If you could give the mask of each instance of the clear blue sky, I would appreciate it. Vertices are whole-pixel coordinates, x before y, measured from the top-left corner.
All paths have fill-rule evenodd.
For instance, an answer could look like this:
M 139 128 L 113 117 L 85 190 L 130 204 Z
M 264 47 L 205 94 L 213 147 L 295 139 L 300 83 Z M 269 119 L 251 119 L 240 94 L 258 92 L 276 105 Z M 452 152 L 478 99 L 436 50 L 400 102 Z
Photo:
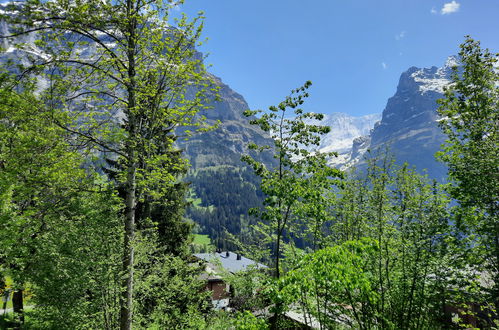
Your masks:
M 209 69 L 236 91 L 244 96 L 252 109 L 265 108 L 280 101 L 294 88 L 308 80 L 312 80 L 311 96 L 304 106 L 306 110 L 325 113 L 344 112 L 353 115 L 359 115 L 380 112 L 384 109 L 387 99 L 394 94 L 400 74 L 411 66 L 426 67 L 443 65 L 447 56 L 457 53 L 460 44 L 467 33 L 495 52 L 499 52 L 499 0 L 312 0 L 308 1 L 286 0 L 187 0 L 180 9 L 192 17 L 198 10 L 203 10 L 206 16 L 204 34 L 209 40 L 200 50 L 210 53 L 206 63 L 214 65 Z

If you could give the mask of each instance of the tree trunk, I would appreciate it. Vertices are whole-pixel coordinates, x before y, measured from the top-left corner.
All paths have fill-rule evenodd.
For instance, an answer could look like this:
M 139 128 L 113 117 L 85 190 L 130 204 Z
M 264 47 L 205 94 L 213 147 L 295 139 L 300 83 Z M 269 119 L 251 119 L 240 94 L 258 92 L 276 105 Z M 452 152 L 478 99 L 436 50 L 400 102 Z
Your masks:
M 134 273 L 134 248 L 133 244 L 135 233 L 135 195 L 136 191 L 135 184 L 135 174 L 136 170 L 134 167 L 129 170 L 128 178 L 129 188 L 127 189 L 126 196 L 125 232 L 124 243 L 123 268 L 125 277 L 122 284 L 122 289 L 123 291 L 120 303 L 120 329 L 124 330 L 128 330 L 132 328 L 133 289 Z
M 14 313 L 16 316 L 16 321 L 18 321 L 19 325 L 20 325 L 24 324 L 24 317 L 23 296 L 23 291 L 22 289 L 18 289 L 13 292 L 12 300 Z
M 136 153 L 134 149 L 133 142 L 129 142 L 127 147 L 128 163 L 126 186 L 125 209 L 125 228 L 123 264 L 123 272 L 125 277 L 122 283 L 122 295 L 120 301 L 120 330 L 128 330 L 132 329 L 133 288 L 134 278 L 134 249 L 136 205 L 136 178 L 137 166 L 135 161 Z M 133 136 L 134 128 L 133 122 L 131 124 L 130 135 Z
M 124 248 L 123 265 L 124 279 L 122 285 L 122 295 L 120 301 L 120 330 L 128 330 L 132 329 L 132 320 L 134 272 L 134 248 L 135 226 L 136 192 L 136 175 L 137 169 L 136 152 L 136 123 L 136 65 L 135 61 L 136 45 L 136 32 L 137 22 L 134 12 L 135 0 L 127 0 L 126 17 L 129 19 L 127 29 L 127 47 L 128 75 L 129 81 L 127 85 L 127 101 L 128 101 L 126 114 L 128 123 L 128 140 L 126 144 L 127 166 L 126 191 L 125 204 L 125 227 Z

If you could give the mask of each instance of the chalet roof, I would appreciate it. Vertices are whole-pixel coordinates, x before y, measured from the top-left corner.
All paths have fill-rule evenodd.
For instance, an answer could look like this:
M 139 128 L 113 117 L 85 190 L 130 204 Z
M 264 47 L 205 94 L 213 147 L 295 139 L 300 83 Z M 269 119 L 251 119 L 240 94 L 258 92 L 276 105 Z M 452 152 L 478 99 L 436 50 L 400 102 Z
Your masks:
M 240 259 L 237 258 L 238 254 L 228 251 L 227 252 L 215 253 L 202 253 L 194 254 L 194 256 L 202 260 L 212 263 L 219 264 L 226 270 L 232 273 L 234 273 L 245 270 L 251 265 L 256 265 L 257 268 L 268 268 L 264 265 L 256 262 L 250 259 L 240 256 Z

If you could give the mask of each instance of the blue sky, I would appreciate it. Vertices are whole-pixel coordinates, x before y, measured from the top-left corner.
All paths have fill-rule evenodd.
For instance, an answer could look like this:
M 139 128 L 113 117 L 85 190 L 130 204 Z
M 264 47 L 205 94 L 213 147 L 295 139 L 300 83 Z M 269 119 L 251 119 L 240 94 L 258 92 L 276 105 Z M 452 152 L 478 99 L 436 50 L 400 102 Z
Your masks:
M 360 115 L 380 112 L 384 109 L 387 99 L 394 94 L 401 73 L 412 66 L 422 67 L 441 66 L 449 55 L 456 54 L 465 35 L 470 35 L 495 52 L 499 52 L 499 0 L 318 0 L 188 0 L 180 9 L 192 17 L 200 9 L 206 16 L 204 34 L 209 40 L 200 50 L 210 53 L 206 63 L 212 64 L 210 71 L 220 77 L 237 92 L 243 95 L 252 109 L 265 108 L 281 101 L 292 90 L 310 79 L 313 83 L 310 92 L 311 96 L 304 105 L 305 110 L 325 113 L 344 112 L 353 115 Z

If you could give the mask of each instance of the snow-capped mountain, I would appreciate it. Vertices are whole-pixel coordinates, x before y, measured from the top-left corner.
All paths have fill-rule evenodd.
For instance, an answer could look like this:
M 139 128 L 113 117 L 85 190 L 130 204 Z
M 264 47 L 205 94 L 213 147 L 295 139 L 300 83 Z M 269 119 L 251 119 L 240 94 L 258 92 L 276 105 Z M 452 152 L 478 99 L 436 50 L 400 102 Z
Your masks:
M 332 130 L 325 136 L 324 136 L 318 149 L 323 152 L 329 152 L 334 151 L 342 154 L 351 150 L 353 140 L 358 137 L 368 135 L 376 122 L 381 119 L 381 114 L 373 114 L 357 117 L 342 113 L 334 113 L 329 115 L 325 115 L 324 119 L 321 122 L 322 125 L 329 126 Z
M 379 122 L 375 124 L 370 134 L 363 137 L 354 139 L 351 151 L 331 161 L 333 165 L 343 168 L 356 164 L 362 167 L 364 158 L 367 150 L 382 150 L 388 147 L 389 152 L 393 154 L 398 163 L 407 162 L 421 171 L 425 169 L 431 177 L 438 179 L 444 179 L 446 172 L 445 166 L 435 160 L 434 155 L 446 138 L 438 126 L 437 100 L 443 97 L 443 88 L 450 83 L 452 68 L 458 64 L 456 58 L 451 56 L 441 68 L 434 67 L 424 68 L 411 67 L 401 75 L 396 93 L 389 99 Z

